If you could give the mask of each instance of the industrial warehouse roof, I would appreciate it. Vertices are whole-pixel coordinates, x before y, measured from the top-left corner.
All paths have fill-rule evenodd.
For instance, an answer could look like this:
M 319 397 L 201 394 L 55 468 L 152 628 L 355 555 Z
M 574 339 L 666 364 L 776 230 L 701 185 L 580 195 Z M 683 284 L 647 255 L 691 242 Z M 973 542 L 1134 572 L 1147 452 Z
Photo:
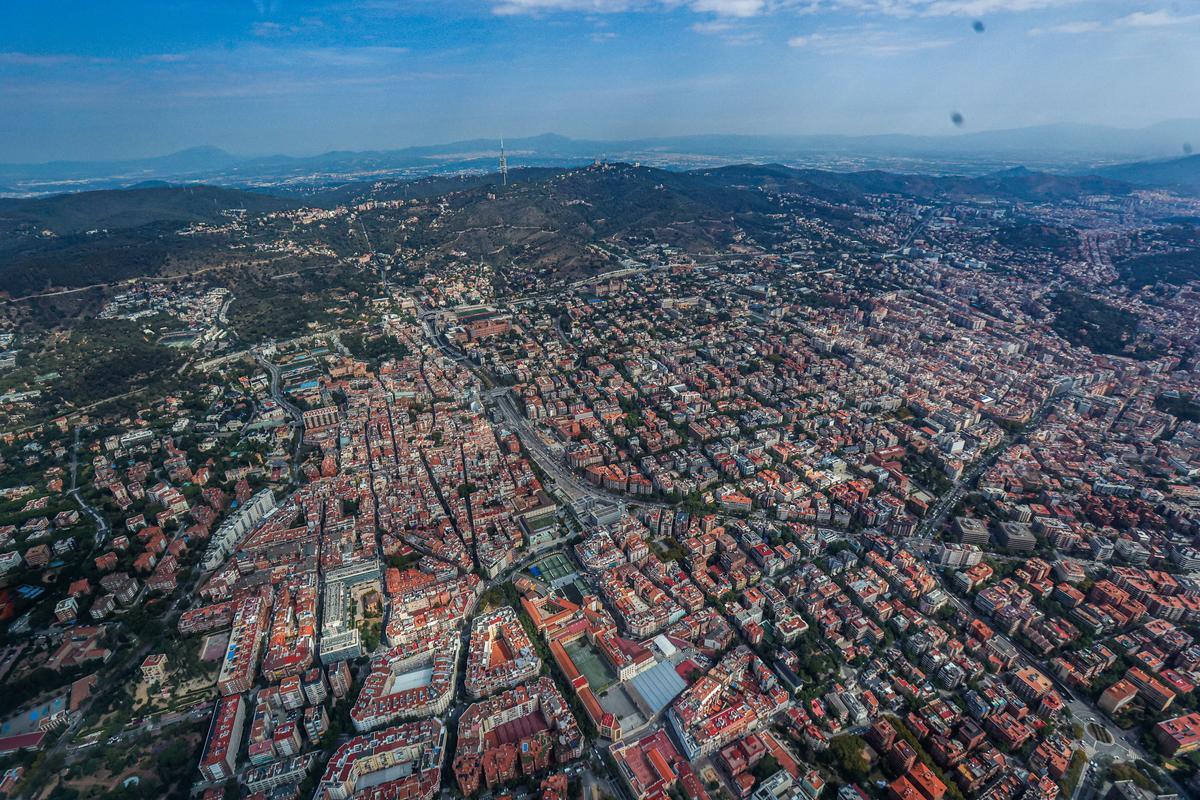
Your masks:
M 676 696 L 686 688 L 687 684 L 678 674 L 671 663 L 664 661 L 652 668 L 634 677 L 631 682 L 638 693 L 655 714 L 667 706 Z

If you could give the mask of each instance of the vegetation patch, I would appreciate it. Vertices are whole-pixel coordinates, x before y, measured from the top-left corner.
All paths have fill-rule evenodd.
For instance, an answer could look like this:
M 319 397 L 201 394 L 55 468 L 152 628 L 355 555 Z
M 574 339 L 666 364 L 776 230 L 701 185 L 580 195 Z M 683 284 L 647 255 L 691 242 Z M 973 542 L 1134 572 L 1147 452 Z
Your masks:
M 1130 357 L 1142 360 L 1156 358 L 1159 354 L 1154 348 L 1139 344 L 1137 330 L 1140 320 L 1137 315 L 1102 302 L 1082 292 L 1070 291 L 1060 291 L 1051 298 L 1050 306 L 1055 315 L 1050 325 L 1053 330 L 1073 345 L 1085 347 L 1095 353 Z

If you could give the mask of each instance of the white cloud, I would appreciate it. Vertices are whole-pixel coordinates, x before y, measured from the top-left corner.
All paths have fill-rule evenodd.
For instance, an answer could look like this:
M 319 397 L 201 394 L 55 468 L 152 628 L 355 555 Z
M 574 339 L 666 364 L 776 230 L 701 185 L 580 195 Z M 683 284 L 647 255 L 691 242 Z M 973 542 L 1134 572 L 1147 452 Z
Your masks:
M 493 6 L 493 12 L 502 15 L 534 14 L 548 12 L 618 13 L 645 6 L 632 0 L 501 0 Z
M 698 14 L 713 15 L 720 18 L 747 18 L 759 16 L 774 10 L 795 5 L 800 0 L 493 0 L 492 9 L 494 13 L 502 15 L 538 14 L 560 12 L 576 12 L 601 14 L 637 11 L 669 10 L 683 8 Z
M 502 15 L 532 15 L 571 12 L 593 14 L 664 11 L 684 9 L 711 19 L 691 26 L 692 30 L 703 33 L 714 33 L 729 29 L 718 27 L 730 20 L 754 18 L 785 10 L 797 14 L 814 14 L 825 11 L 910 19 L 952 17 L 981 18 L 1001 14 L 1052 11 L 1085 4 L 1089 0 L 489 0 L 494 13 Z M 1115 27 L 1144 28 L 1166 27 L 1200 21 L 1200 14 L 1179 16 L 1166 9 L 1151 11 L 1136 11 L 1111 23 L 1087 20 L 1072 21 L 1030 29 L 1029 34 L 1083 34 Z M 260 35 L 276 35 L 278 26 L 270 22 L 257 25 Z
M 1166 9 L 1160 9 L 1152 12 L 1138 11 L 1130 14 L 1117 20 L 1115 25 L 1123 27 L 1146 28 L 1153 28 L 1173 26 L 1200 22 L 1200 14 L 1177 16 Z
M 252 32 L 255 36 L 264 37 L 283 35 L 289 32 L 287 28 L 280 23 L 269 21 L 260 21 L 254 23 L 251 27 Z
M 1109 22 L 1090 20 L 1071 21 L 1051 26 L 1032 28 L 1028 33 L 1033 36 L 1052 34 L 1069 34 L 1073 35 L 1135 29 L 1153 29 L 1184 25 L 1200 22 L 1200 14 L 1178 16 L 1165 9 L 1151 12 L 1138 11 Z
M 312 16 L 303 16 L 295 23 L 284 24 L 273 21 L 259 21 L 252 24 L 251 31 L 256 37 L 272 37 L 289 36 L 319 28 L 324 27 L 324 22 L 320 18 Z
M 338 77 L 307 76 L 278 73 L 257 76 L 255 80 L 235 81 L 223 80 L 207 81 L 201 76 L 194 76 L 188 81 L 193 85 L 173 86 L 170 91 L 171 96 L 188 99 L 215 99 L 250 98 L 295 95 L 305 95 L 320 91 L 363 89 L 388 87 L 400 82 L 426 82 L 446 78 L 445 74 L 425 72 L 380 72 L 380 73 Z
M 742 18 L 756 16 L 765 12 L 768 8 L 767 0 L 693 0 L 690 5 L 691 9 L 698 13 L 710 13 L 725 17 L 737 17 Z
M 1040 35 L 1059 34 L 1078 35 L 1102 31 L 1106 28 L 1103 23 L 1091 20 L 1080 20 L 1049 26 L 1030 29 L 1029 35 Z
M 704 34 L 719 34 L 728 32 L 736 29 L 735 24 L 725 20 L 713 20 L 709 21 L 695 23 L 689 27 L 694 32 Z
M 810 34 L 794 36 L 787 41 L 791 48 L 814 50 L 823 53 L 850 53 L 880 57 L 886 57 L 942 48 L 951 44 L 951 40 L 934 38 L 916 38 L 901 36 L 879 29 L 841 29 L 831 32 L 815 32 Z
M 298 51 L 301 58 L 310 64 L 337 67 L 351 67 L 372 68 L 392 63 L 399 57 L 405 55 L 409 52 L 408 48 L 392 46 L 361 46 L 359 47 L 322 47 L 308 48 Z M 285 59 L 293 57 L 295 51 L 281 50 L 277 52 Z
M 979 17 L 1006 12 L 1025 12 L 1059 8 L 1077 4 L 1083 0 L 827 0 L 825 8 L 906 18 L 915 17 L 946 17 L 950 16 Z
M 1004 12 L 1022 12 L 1043 10 L 1073 5 L 1080 0 L 931 0 L 931 2 L 918 2 L 913 4 L 925 6 L 919 13 L 923 16 L 964 16 L 977 17 Z
M 183 53 L 157 53 L 155 54 L 150 54 L 139 57 L 138 61 L 142 63 L 160 63 L 164 64 L 185 62 L 190 59 L 190 55 Z
M 40 54 L 15 51 L 0 52 L 0 65 L 15 66 L 44 67 L 51 67 L 72 64 L 91 64 L 95 65 L 116 63 L 114 59 L 102 57 L 96 57 L 73 54 Z
M 504 15 L 532 15 L 569 12 L 603 14 L 631 12 L 685 10 L 720 20 L 754 18 L 780 11 L 788 11 L 796 15 L 825 12 L 848 12 L 857 14 L 901 18 L 962 16 L 976 18 L 1002 13 L 1042 11 L 1068 7 L 1088 0 L 488 0 L 494 13 Z
M 738 46 L 754 45 L 761 44 L 763 40 L 761 33 L 745 26 L 742 20 L 735 20 L 728 17 L 723 17 L 696 23 L 690 26 L 690 30 L 703 35 L 717 37 L 723 44 Z

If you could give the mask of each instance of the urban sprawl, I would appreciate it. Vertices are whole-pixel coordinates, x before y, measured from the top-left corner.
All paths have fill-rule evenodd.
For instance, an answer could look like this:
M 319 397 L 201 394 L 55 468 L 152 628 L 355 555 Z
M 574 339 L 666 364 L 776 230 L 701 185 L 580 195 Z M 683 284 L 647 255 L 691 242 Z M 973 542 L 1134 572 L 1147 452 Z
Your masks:
M 0 616 L 7 626 L 0 668 L 16 698 L 0 728 L 5 792 L 48 798 L 51 785 L 88 794 L 99 775 L 131 794 L 168 786 L 167 762 L 193 797 L 431 800 L 435 798 L 855 800 L 1064 800 L 1200 796 L 1200 414 L 1195 413 L 1200 296 L 1194 287 L 1108 300 L 1142 320 L 1119 353 L 1091 350 L 1047 324 L 1066 284 L 1087 287 L 1112 278 L 1114 255 L 1139 217 L 1200 209 L 1165 194 L 1064 203 L 923 203 L 883 193 L 849 209 L 832 201 L 782 213 L 770 242 L 745 231 L 706 255 L 650 238 L 598 242 L 612 267 L 568 282 L 513 268 L 501 289 L 484 264 L 451 254 L 424 271 L 420 249 L 354 258 L 370 287 L 353 316 L 321 321 L 297 338 L 235 342 L 226 317 L 239 287 L 202 279 L 127 285 L 106 300 L 103 320 L 172 319 L 165 345 L 189 354 L 182 385 L 122 409 L 44 409 L 37 383 L 7 389 L 1 400 Z M 1003 246 L 978 233 L 1020 214 L 1084 231 L 1075 256 Z M 383 211 L 425 226 L 430 200 L 397 200 L 272 214 L 273 226 L 357 228 L 359 216 Z M 0 341 L 13 366 L 24 343 L 19 332 Z

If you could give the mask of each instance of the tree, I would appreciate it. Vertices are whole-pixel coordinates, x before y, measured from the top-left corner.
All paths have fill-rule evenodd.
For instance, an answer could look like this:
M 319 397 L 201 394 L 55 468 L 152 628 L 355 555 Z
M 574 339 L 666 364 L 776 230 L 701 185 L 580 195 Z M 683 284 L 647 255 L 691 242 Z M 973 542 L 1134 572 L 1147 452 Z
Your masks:
M 379 646 L 381 627 L 379 622 L 364 623 L 360 628 L 360 633 L 362 645 L 364 649 L 367 653 L 371 653 Z
M 80 796 L 79 791 L 60 782 L 51 792 L 48 796 L 46 800 L 77 800 Z
M 757 780 L 761 781 L 766 779 L 775 774 L 780 769 L 780 765 L 777 759 L 773 755 L 768 754 L 757 763 L 751 772 Z
M 869 776 L 870 768 L 869 763 L 865 755 L 865 741 L 858 735 L 848 735 L 831 739 L 830 748 L 845 775 L 855 782 L 865 782 Z

